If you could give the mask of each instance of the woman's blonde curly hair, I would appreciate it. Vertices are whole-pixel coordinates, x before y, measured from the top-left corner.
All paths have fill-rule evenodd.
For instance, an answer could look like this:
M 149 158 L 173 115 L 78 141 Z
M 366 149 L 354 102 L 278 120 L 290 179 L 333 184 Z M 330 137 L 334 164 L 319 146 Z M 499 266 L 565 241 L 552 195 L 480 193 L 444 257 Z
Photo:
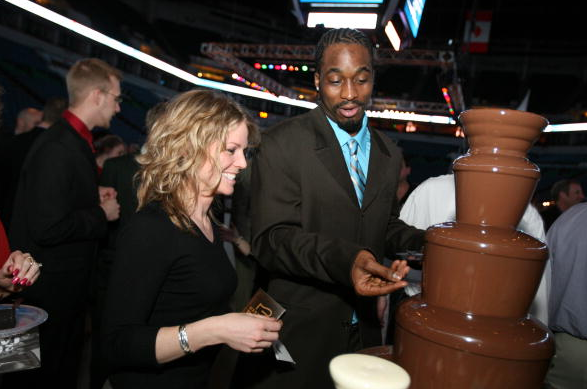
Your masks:
M 258 130 L 245 110 L 228 96 L 209 90 L 191 90 L 177 96 L 167 103 L 165 109 L 155 120 L 149 132 L 143 153 L 136 158 L 141 167 L 137 175 L 138 183 L 138 210 L 155 200 L 159 202 L 174 224 L 183 230 L 193 231 L 190 213 L 201 191 L 216 190 L 221 178 L 221 167 L 219 163 L 220 152 L 225 151 L 227 133 L 240 123 L 245 122 L 248 128 L 249 144 L 256 143 L 259 138 Z M 198 173 L 208 160 L 218 174 L 218 178 L 212 187 L 205 187 Z M 214 144 L 219 145 L 211 156 L 209 149 Z

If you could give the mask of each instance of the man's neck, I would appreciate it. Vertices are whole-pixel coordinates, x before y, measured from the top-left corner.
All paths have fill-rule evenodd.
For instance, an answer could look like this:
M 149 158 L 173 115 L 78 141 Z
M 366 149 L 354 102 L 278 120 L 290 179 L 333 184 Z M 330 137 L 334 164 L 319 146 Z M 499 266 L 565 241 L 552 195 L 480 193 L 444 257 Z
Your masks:
M 85 109 L 81 106 L 77 106 L 79 107 L 69 107 L 68 110 L 77 117 L 85 124 L 89 131 L 93 131 L 92 130 L 95 126 L 95 125 L 92 119 L 92 115 Z

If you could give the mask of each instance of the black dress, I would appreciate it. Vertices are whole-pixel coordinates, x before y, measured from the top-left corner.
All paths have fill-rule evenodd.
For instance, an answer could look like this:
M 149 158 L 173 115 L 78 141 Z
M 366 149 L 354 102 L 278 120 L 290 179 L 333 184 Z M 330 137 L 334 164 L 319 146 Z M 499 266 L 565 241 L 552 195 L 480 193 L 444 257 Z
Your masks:
M 214 243 L 209 242 L 194 224 L 196 234 L 182 231 L 174 225 L 158 203 L 151 203 L 137 213 L 123 229 L 119 238 L 105 305 L 102 337 L 105 355 L 112 369 L 110 380 L 114 388 L 205 388 L 211 368 L 219 346 L 205 348 L 168 363 L 158 365 L 155 355 L 155 343 L 158 330 L 162 327 L 180 325 L 229 312 L 229 300 L 236 287 L 236 275 L 224 251 L 216 229 L 214 231 Z

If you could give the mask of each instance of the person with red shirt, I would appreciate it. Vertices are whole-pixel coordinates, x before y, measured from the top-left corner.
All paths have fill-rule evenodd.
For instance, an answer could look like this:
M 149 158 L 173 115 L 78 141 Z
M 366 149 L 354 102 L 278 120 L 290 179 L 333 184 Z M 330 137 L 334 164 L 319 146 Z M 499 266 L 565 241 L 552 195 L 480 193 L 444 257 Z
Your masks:
M 44 273 L 37 283 L 24 290 L 22 294 L 26 301 L 47 311 L 49 319 L 39 327 L 41 367 L 24 373 L 17 372 L 9 375 L 3 384 L 32 388 L 44 388 L 49 384 L 61 388 L 76 388 L 80 361 L 82 355 L 90 276 L 99 240 L 106 235 L 108 222 L 119 218 L 119 206 L 114 188 L 99 188 L 97 168 L 93 151 L 91 130 L 97 127 L 108 128 L 112 117 L 120 111 L 121 91 L 120 87 L 121 73 L 103 61 L 94 58 L 80 60 L 73 65 L 66 77 L 69 105 L 62 118 L 40 135 L 30 150 L 21 172 L 9 234 L 10 242 L 13 246 L 29 252 L 44 266 Z

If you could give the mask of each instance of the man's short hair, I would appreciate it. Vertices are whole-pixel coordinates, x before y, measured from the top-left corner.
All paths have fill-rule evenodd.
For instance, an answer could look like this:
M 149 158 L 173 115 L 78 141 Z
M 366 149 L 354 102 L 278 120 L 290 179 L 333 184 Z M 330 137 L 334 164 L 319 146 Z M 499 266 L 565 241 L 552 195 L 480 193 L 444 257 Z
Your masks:
M 559 195 L 562 191 L 563 192 L 568 195 L 569 194 L 570 186 L 573 184 L 581 185 L 579 181 L 572 179 L 564 179 L 557 182 L 552 186 L 550 194 L 551 194 L 552 199 L 557 200 L 558 200 Z
M 68 72 L 66 78 L 67 88 L 71 107 L 79 104 L 85 97 L 87 93 L 94 89 L 100 89 L 106 91 L 110 90 L 110 76 L 122 81 L 122 73 L 102 60 L 95 58 L 90 58 L 77 61 Z
M 320 73 L 322 65 L 324 52 L 329 46 L 336 44 L 357 44 L 366 48 L 370 56 L 372 63 L 374 54 L 373 51 L 373 44 L 365 34 L 359 30 L 347 28 L 342 28 L 338 29 L 332 29 L 325 33 L 320 39 L 316 47 L 315 58 L 317 72 Z
M 68 99 L 61 97 L 52 97 L 47 100 L 43 108 L 43 115 L 42 120 L 47 123 L 52 124 L 59 120 L 64 112 L 68 105 Z

